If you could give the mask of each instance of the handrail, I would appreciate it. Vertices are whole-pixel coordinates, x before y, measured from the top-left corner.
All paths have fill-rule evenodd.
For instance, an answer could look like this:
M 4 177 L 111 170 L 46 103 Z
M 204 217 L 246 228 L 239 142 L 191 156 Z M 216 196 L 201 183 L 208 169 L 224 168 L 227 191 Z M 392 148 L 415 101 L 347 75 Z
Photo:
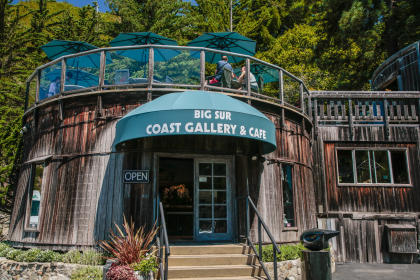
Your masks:
M 158 240 L 158 244 L 159 258 L 160 258 L 159 263 L 160 279 L 163 280 L 167 280 L 168 278 L 168 258 L 170 254 L 170 249 L 167 232 L 163 206 L 161 201 L 159 204 L 159 215 L 160 227 Z M 165 254 L 163 251 L 163 245 L 165 248 Z M 164 264 L 162 261 L 162 257 L 164 257 Z
M 281 252 L 275 241 L 275 240 L 270 231 L 268 227 L 262 218 L 257 208 L 253 202 L 249 194 L 246 198 L 246 211 L 247 215 L 246 222 L 246 236 L 247 242 L 253 250 L 255 255 L 257 255 L 258 260 L 264 272 L 269 280 L 272 279 L 262 259 L 262 227 L 270 239 L 271 243 L 273 247 L 273 264 L 274 280 L 278 280 L 277 267 L 277 254 L 280 254 Z M 257 229 L 258 231 L 258 253 L 254 244 L 251 239 L 249 235 L 250 227 L 250 204 L 255 213 L 257 217 L 258 225 Z

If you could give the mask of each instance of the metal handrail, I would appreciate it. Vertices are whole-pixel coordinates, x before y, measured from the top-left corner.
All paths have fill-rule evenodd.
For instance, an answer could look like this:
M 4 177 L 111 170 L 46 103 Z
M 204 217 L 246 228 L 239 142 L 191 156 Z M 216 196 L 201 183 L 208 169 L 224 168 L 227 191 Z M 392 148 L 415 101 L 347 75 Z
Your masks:
M 277 254 L 280 254 L 281 252 L 275 241 L 275 240 L 270 231 L 268 227 L 262 218 L 260 214 L 252 200 L 249 194 L 246 198 L 246 211 L 247 215 L 246 220 L 246 235 L 247 243 L 252 249 L 257 257 L 260 264 L 267 278 L 270 280 L 272 279 L 262 259 L 262 227 L 270 239 L 271 243 L 273 247 L 273 266 L 274 280 L 278 280 L 277 267 Z M 258 253 L 254 244 L 251 239 L 249 234 L 250 228 L 250 204 L 255 213 L 257 217 L 258 225 L 257 230 L 258 228 Z
M 161 201 L 159 204 L 159 215 L 160 227 L 158 241 L 158 248 L 160 261 L 159 265 L 160 277 L 161 280 L 167 280 L 168 278 L 168 258 L 170 254 L 170 249 L 167 232 L 163 206 Z M 163 250 L 163 246 L 165 247 L 165 251 Z M 163 257 L 164 259 L 164 264 L 162 261 Z

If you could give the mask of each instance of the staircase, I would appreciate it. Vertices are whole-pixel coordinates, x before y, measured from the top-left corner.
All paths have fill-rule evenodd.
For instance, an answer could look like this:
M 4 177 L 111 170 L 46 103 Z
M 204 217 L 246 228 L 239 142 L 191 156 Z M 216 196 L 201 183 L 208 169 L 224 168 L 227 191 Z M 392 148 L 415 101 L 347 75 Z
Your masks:
M 168 261 L 168 278 L 172 280 L 190 280 L 194 279 L 201 280 L 246 280 L 265 279 L 258 276 L 261 275 L 259 266 L 255 265 L 255 255 L 248 254 L 248 250 L 245 245 L 233 244 L 223 244 L 219 245 L 203 245 L 181 246 L 171 246 L 171 254 Z

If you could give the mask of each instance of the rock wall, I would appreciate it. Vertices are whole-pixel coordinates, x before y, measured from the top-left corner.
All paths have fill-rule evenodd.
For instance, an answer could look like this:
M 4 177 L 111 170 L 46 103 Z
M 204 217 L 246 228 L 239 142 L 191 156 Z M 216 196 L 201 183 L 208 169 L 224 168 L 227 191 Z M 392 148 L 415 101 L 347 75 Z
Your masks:
M 33 280 L 69 280 L 71 275 L 73 272 L 87 266 L 75 264 L 59 263 L 44 263 L 34 262 L 30 263 L 24 262 L 19 262 L 8 260 L 4 258 L 0 258 L 0 280 L 30 279 Z

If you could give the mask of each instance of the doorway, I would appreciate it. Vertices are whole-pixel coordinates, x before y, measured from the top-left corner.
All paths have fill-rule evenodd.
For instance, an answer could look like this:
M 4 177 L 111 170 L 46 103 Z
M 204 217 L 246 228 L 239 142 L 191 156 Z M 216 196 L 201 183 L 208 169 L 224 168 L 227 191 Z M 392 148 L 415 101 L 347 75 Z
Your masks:
M 164 209 L 168 235 L 171 242 L 178 241 L 229 241 L 233 239 L 231 182 L 232 174 L 232 161 L 226 157 L 222 158 L 206 158 L 202 157 L 182 158 L 173 158 L 169 156 L 167 157 L 159 157 L 159 164 L 158 185 L 159 193 Z
M 174 158 L 163 158 L 159 158 L 159 195 L 164 208 L 168 234 L 170 241 L 179 240 L 193 240 L 193 231 L 194 211 L 193 207 L 194 191 L 194 159 Z

